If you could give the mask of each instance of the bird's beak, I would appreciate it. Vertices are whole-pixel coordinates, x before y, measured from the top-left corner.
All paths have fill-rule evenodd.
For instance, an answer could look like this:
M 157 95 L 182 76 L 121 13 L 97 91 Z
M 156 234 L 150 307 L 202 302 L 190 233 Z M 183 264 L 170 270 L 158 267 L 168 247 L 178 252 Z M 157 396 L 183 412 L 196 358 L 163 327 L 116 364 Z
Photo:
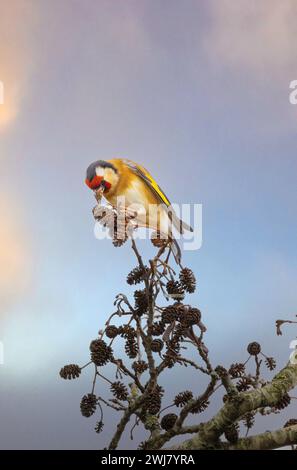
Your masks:
M 106 188 L 106 186 L 104 180 L 102 180 L 99 186 L 96 190 L 96 194 L 100 194 L 98 195 L 102 196 Z

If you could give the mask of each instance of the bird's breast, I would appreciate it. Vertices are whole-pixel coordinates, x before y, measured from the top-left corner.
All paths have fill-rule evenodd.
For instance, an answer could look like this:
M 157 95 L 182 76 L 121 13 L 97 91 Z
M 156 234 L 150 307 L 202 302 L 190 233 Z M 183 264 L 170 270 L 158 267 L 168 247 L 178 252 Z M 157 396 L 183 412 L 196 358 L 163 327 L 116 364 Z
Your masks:
M 168 219 L 158 200 L 154 195 L 141 180 L 135 178 L 123 187 L 119 187 L 117 193 L 112 195 L 113 196 L 107 194 L 106 197 L 111 204 L 115 207 L 119 205 L 138 213 L 137 220 L 140 226 L 147 226 L 156 229 L 163 225 L 163 220 L 165 223 Z

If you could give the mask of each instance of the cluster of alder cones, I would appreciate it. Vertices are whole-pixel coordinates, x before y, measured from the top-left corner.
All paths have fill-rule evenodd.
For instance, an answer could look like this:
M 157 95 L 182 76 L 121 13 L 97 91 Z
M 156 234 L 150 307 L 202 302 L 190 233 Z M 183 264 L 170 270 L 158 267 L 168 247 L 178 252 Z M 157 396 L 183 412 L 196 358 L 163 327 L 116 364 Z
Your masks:
M 132 247 L 139 263 L 127 276 L 126 282 L 135 288 L 132 302 L 123 294 L 118 295 L 114 303 L 116 311 L 111 314 L 103 328 L 89 346 L 90 360 L 83 366 L 72 364 L 65 365 L 60 371 L 61 378 L 70 380 L 79 378 L 83 369 L 88 366 L 94 366 L 94 378 L 90 392 L 83 396 L 80 405 L 81 414 L 85 417 L 91 417 L 99 410 L 99 418 L 94 429 L 99 434 L 103 428 L 103 409 L 112 408 L 122 416 L 129 413 L 134 415 L 135 423 L 131 431 L 131 437 L 135 427 L 142 424 L 149 433 L 148 440 L 140 444 L 139 449 L 151 448 L 147 445 L 155 432 L 174 433 L 178 428 L 181 417 L 202 413 L 208 408 L 213 394 L 228 379 L 236 393 L 243 393 L 266 385 L 261 373 L 263 364 L 271 372 L 276 366 L 274 358 L 264 354 L 259 343 L 254 341 L 247 345 L 248 356 L 245 362 L 235 362 L 226 368 L 221 365 L 214 367 L 211 363 L 208 349 L 204 342 L 205 327 L 200 309 L 189 304 L 185 300 L 186 296 L 195 292 L 197 284 L 193 270 L 180 265 L 178 276 L 169 264 L 171 249 L 169 241 L 153 237 L 151 242 L 159 250 L 156 256 L 146 267 L 132 238 Z M 169 390 L 160 385 L 159 378 L 164 371 L 178 366 L 194 368 L 195 373 L 207 374 L 213 382 L 213 387 L 198 396 L 194 390 L 181 390 L 171 401 L 168 397 Z M 133 214 L 120 219 L 113 209 L 97 206 L 94 210 L 94 218 L 107 227 L 111 234 L 114 246 L 120 246 L 128 240 L 127 226 L 133 219 Z M 257 410 L 263 415 L 278 412 L 290 404 L 291 398 L 287 393 L 274 408 Z M 238 440 L 241 428 L 238 423 L 225 430 L 225 439 L 232 444 Z M 105 398 L 96 393 L 97 380 L 103 380 L 109 384 L 110 396 Z M 255 413 L 248 412 L 241 420 L 247 431 L 254 425 Z M 109 448 L 116 448 L 119 438 L 116 431 Z M 161 293 L 168 304 L 160 307 L 157 303 Z M 105 374 L 106 367 L 109 373 L 114 369 L 114 380 L 110 380 Z M 232 399 L 232 393 L 227 392 L 222 398 L 224 402 Z M 254 372 L 247 370 L 248 364 L 254 364 Z M 194 352 L 187 356 L 190 347 L 194 347 Z M 114 352 L 121 350 L 120 357 Z
M 125 360 L 130 359 L 129 366 L 133 376 L 139 380 L 149 368 L 148 362 L 142 359 L 140 352 L 139 333 L 137 325 L 132 326 L 133 320 L 147 319 L 149 302 L 147 290 L 138 288 L 133 293 L 134 303 L 126 323 L 116 325 L 108 321 L 104 330 L 99 332 L 99 337 L 91 341 L 89 348 L 91 361 L 82 367 L 76 364 L 65 365 L 60 371 L 61 378 L 70 380 L 79 378 L 83 368 L 93 363 L 96 369 L 96 380 L 98 371 L 100 370 L 100 376 L 107 380 L 102 373 L 102 368 L 108 364 L 113 364 L 117 366 L 116 375 L 123 377 L 127 370 L 123 364 Z M 178 280 L 170 279 L 166 282 L 165 290 L 167 298 L 171 300 L 170 304 L 159 309 L 153 322 L 147 326 L 147 336 L 150 340 L 150 350 L 162 359 L 165 367 L 172 368 L 176 362 L 181 362 L 179 354 L 182 343 L 189 329 L 196 325 L 205 330 L 201 322 L 201 311 L 181 302 L 187 293 L 193 293 L 196 288 L 196 280 L 192 271 L 188 268 L 181 268 Z M 83 396 L 80 406 L 82 416 L 91 417 L 99 406 L 101 417 L 95 427 L 96 432 L 101 432 L 103 428 L 102 398 L 96 396 L 93 388 L 92 392 Z M 143 404 L 141 411 L 144 420 L 148 415 L 159 415 L 165 391 L 161 386 L 156 385 Z M 120 381 L 110 382 L 111 397 L 109 401 L 115 408 L 122 402 L 128 402 L 133 400 L 133 387 L 127 385 Z M 150 273 L 150 269 L 146 266 L 137 266 L 128 275 L 126 281 L 131 286 L 140 285 Z M 176 407 L 185 406 L 193 397 L 193 393 L 187 390 L 179 393 L 175 398 L 173 402 Z M 115 358 L 112 345 L 116 339 L 123 339 L 126 358 L 119 359 Z M 173 426 L 178 415 L 170 413 L 160 417 L 160 425 L 162 429 L 167 430 Z M 118 310 L 112 317 L 127 318 L 122 310 Z M 154 240 L 153 245 L 164 246 L 164 242 Z M 192 412 L 200 412 L 208 403 L 204 403 L 200 408 Z M 164 335 L 170 328 L 170 335 L 165 340 Z
M 140 393 L 140 382 L 143 394 L 150 385 L 149 370 L 149 361 L 144 359 L 143 351 L 148 343 L 151 352 L 163 369 L 172 368 L 177 364 L 187 366 L 187 360 L 181 353 L 185 343 L 197 341 L 198 352 L 208 361 L 208 351 L 201 339 L 206 329 L 201 320 L 202 315 L 200 310 L 184 302 L 185 294 L 195 292 L 197 282 L 190 268 L 181 268 L 177 279 L 172 277 L 165 282 L 165 275 L 158 280 L 160 289 L 162 287 L 169 304 L 163 307 L 157 307 L 152 320 L 148 322 L 148 313 L 150 301 L 147 285 L 142 289 L 138 288 L 152 274 L 149 267 L 141 265 L 133 269 L 127 276 L 127 284 L 137 287 L 133 294 L 133 306 L 121 293 L 116 300 L 117 311 L 113 313 L 98 337 L 90 342 L 90 362 L 81 367 L 76 364 L 70 364 L 63 367 L 59 375 L 64 379 L 75 379 L 79 377 L 84 367 L 93 364 L 95 371 L 95 378 L 91 392 L 83 396 L 80 406 L 81 414 L 86 417 L 93 416 L 98 408 L 100 412 L 100 418 L 95 427 L 97 434 L 103 430 L 103 407 L 107 405 L 117 411 L 124 411 Z M 138 421 L 146 427 L 149 422 L 165 431 L 172 430 L 179 417 L 178 411 L 193 403 L 189 410 L 190 414 L 202 413 L 209 405 L 209 400 L 197 401 L 192 390 L 184 390 L 178 393 L 170 403 L 166 402 L 166 390 L 157 383 L 147 396 L 137 414 Z M 260 379 L 260 371 L 262 360 L 269 370 L 273 370 L 276 366 L 274 358 L 264 355 L 258 342 L 251 342 L 247 348 L 248 356 L 245 363 L 235 362 L 227 369 L 218 365 L 214 370 L 221 379 L 226 374 L 230 377 L 239 392 L 247 391 L 266 383 Z M 105 398 L 95 395 L 95 384 L 98 378 L 110 382 L 110 398 Z M 239 435 L 239 426 L 230 426 L 224 434 L 228 442 L 235 442 Z M 114 342 L 118 340 L 124 341 L 124 355 L 119 359 L 114 355 Z M 116 366 L 115 381 L 110 381 L 104 374 L 104 366 Z M 241 420 L 248 430 L 254 425 L 254 413 L 247 413 Z M 253 357 L 256 365 L 256 374 L 246 372 L 247 362 Z M 275 412 L 289 405 L 290 398 L 287 394 L 275 408 Z M 162 407 L 167 409 L 175 407 L 177 412 L 163 413 Z M 195 331 L 195 327 L 200 331 L 199 337 Z M 223 400 L 229 400 L 228 395 L 224 395 Z M 112 322 L 117 317 L 118 324 Z M 145 448 L 145 443 L 141 443 L 141 448 Z

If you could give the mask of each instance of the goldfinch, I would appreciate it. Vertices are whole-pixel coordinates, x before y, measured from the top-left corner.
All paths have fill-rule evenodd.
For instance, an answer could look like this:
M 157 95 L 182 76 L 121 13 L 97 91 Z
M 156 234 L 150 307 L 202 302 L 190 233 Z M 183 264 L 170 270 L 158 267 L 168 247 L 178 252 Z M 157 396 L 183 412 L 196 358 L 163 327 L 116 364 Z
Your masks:
M 172 233 L 173 225 L 182 234 L 184 230 L 193 231 L 191 227 L 177 217 L 173 209 L 169 200 L 154 179 L 147 170 L 140 165 L 130 160 L 124 159 L 112 159 L 107 161 L 99 160 L 91 163 L 87 169 L 85 182 L 88 187 L 94 191 L 103 194 L 104 198 L 115 208 L 119 202 L 124 205 L 124 207 L 137 213 L 137 225 L 152 229 L 164 238 L 168 238 L 174 242 L 177 250 L 177 258 L 180 259 L 180 249 Z

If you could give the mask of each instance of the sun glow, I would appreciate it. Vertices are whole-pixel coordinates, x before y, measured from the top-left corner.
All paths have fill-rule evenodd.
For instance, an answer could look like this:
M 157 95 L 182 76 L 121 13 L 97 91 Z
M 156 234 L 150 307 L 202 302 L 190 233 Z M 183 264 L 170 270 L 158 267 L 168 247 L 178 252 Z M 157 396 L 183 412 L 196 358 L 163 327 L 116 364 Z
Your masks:
M 13 208 L 5 204 L 1 195 L 0 210 L 0 218 L 1 222 L 0 229 L 0 297 L 1 309 L 7 307 L 17 297 L 26 291 L 30 281 L 30 267 L 31 265 L 29 251 L 29 245 L 24 233 L 24 230 L 21 223 L 18 222 L 17 215 L 14 219 L 13 215 L 18 211 L 14 211 Z
M 4 129 L 12 122 L 13 122 L 16 117 L 17 113 L 17 107 L 16 103 L 12 102 L 5 102 L 2 104 L 0 104 L 0 130 Z

